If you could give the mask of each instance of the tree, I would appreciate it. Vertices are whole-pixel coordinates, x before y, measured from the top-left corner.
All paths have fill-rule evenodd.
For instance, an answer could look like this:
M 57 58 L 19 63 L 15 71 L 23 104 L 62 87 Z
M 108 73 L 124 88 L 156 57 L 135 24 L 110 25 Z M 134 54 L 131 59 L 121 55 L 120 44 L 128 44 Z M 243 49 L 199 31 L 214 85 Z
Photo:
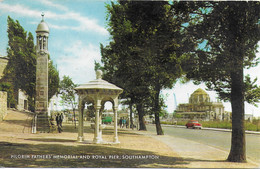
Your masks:
M 35 99 L 36 91 L 35 87 L 36 81 L 36 54 L 33 36 L 31 32 L 27 33 L 20 24 L 18 20 L 14 21 L 11 17 L 8 16 L 8 39 L 9 39 L 8 43 L 7 54 L 9 61 L 5 70 L 3 79 L 1 81 L 7 82 L 11 85 L 9 88 L 8 97 L 9 97 L 8 101 L 10 101 L 8 105 L 14 104 L 13 107 L 16 107 L 17 101 L 15 103 L 12 98 L 18 98 L 18 89 L 20 89 L 26 93 L 28 97 L 29 110 L 34 111 L 35 109 Z M 49 68 L 49 99 L 55 94 L 57 93 L 59 86 L 59 74 L 57 70 L 53 65 L 52 61 L 50 61 Z M 9 96 L 12 94 L 14 96 Z
M 53 61 L 50 60 L 49 64 L 48 65 L 48 100 L 49 100 L 56 94 L 58 94 L 59 90 L 60 81 L 59 77 L 59 73 L 56 67 L 53 65 Z
M 16 98 L 18 93 L 18 89 L 23 90 L 28 95 L 29 105 L 29 109 L 32 110 L 34 105 L 33 103 L 33 99 L 35 95 L 35 89 L 34 91 L 35 86 L 36 64 L 36 56 L 35 52 L 33 35 L 29 31 L 28 35 L 18 21 L 15 22 L 12 18 L 8 16 L 8 39 L 9 37 L 7 52 L 9 61 L 6 68 L 4 73 L 5 75 L 3 79 L 7 82 L 9 82 L 12 84 L 14 91 L 14 98 Z M 17 102 L 14 106 L 16 107 Z
M 231 101 L 232 109 L 232 141 L 230 153 L 228 157 L 228 161 L 238 162 L 242 162 L 246 161 L 244 117 L 244 103 L 245 99 L 250 103 L 254 102 L 259 100 L 259 87 L 253 84 L 257 81 L 252 82 L 248 76 L 244 79 L 243 69 L 257 65 L 258 62 L 255 58 L 257 44 L 260 39 L 259 23 L 260 15 L 259 11 L 260 7 L 260 2 L 200 2 L 196 3 L 192 2 L 181 2 L 175 4 L 176 11 L 179 15 L 189 19 L 189 23 L 186 24 L 187 36 L 195 37 L 192 39 L 199 44 L 197 50 L 190 52 L 193 54 L 189 62 L 186 67 L 189 70 L 187 75 L 188 79 L 193 79 L 200 82 L 205 82 L 208 88 L 217 91 L 221 99 Z
M 109 78 L 115 81 L 125 89 L 125 97 L 131 98 L 132 102 L 136 104 L 139 116 L 139 121 L 142 121 L 143 112 L 145 107 L 151 107 L 155 115 L 156 130 L 158 135 L 162 135 L 163 133 L 160 123 L 159 115 L 162 110 L 162 107 L 160 103 L 160 93 L 163 88 L 171 88 L 176 80 L 182 75 L 182 70 L 180 66 L 183 58 L 182 52 L 183 48 L 183 37 L 180 31 L 181 23 L 175 16 L 174 18 L 170 5 L 165 1 L 150 2 L 130 1 L 120 1 L 118 5 L 113 3 L 107 7 L 109 15 L 109 30 L 113 39 L 107 47 L 101 46 L 102 60 L 103 61 L 105 70 L 107 70 L 109 74 Z
M 109 27 L 110 32 L 114 39 L 109 45 L 105 47 L 101 44 L 101 49 L 102 61 L 104 64 L 104 79 L 105 79 L 115 84 L 124 89 L 124 93 L 120 97 L 126 98 L 130 98 L 130 102 L 136 105 L 139 117 L 139 130 L 146 130 L 144 118 L 145 112 L 144 108 L 146 103 L 145 99 L 149 93 L 148 86 L 145 82 L 144 75 L 140 70 L 143 68 L 141 60 L 137 60 L 137 54 L 131 49 L 134 44 L 130 45 L 126 41 L 126 37 L 129 38 L 129 41 L 133 39 L 132 34 L 129 30 L 131 29 L 130 21 L 125 20 L 125 10 L 126 6 L 118 4 L 114 4 L 112 1 L 111 5 L 107 5 L 109 23 L 110 29 Z
M 63 76 L 63 78 L 61 82 L 60 83 L 60 87 L 61 99 L 62 99 L 61 103 L 64 105 L 72 108 L 74 116 L 74 120 L 75 118 L 75 111 L 77 104 L 75 96 L 76 95 L 76 91 L 74 90 L 77 86 L 77 85 L 73 83 L 72 79 L 68 76 Z M 76 120 L 75 122 L 75 129 L 76 127 Z

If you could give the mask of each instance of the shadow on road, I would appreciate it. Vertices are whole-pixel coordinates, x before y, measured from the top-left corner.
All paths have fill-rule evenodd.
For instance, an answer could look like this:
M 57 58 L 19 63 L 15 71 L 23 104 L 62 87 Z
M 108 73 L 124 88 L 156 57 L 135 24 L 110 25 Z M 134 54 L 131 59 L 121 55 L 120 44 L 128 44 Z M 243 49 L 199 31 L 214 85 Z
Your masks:
M 30 138 L 28 139 L 24 139 L 27 140 L 32 141 L 47 142 L 76 142 L 75 138 L 74 140 L 65 139 L 61 139 L 49 138 Z
M 195 162 L 229 162 L 226 160 L 205 160 L 190 158 L 184 158 L 184 161 Z

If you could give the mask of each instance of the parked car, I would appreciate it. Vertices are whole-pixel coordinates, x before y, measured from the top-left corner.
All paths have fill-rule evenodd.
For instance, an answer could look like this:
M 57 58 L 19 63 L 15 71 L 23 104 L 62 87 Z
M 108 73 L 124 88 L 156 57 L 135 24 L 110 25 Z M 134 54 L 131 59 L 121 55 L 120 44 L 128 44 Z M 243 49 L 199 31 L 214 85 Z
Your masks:
M 202 125 L 196 120 L 189 120 L 186 124 L 185 126 L 188 128 L 190 127 L 194 129 L 198 128 L 199 129 L 203 128 L 202 127 Z

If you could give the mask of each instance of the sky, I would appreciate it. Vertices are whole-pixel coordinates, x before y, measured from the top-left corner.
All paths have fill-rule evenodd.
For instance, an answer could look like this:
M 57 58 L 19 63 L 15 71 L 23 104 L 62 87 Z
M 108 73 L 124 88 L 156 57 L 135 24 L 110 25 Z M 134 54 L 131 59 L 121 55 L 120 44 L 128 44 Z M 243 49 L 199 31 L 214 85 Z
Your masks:
M 71 77 L 74 83 L 79 84 L 87 83 L 91 80 L 95 79 L 94 65 L 94 61 L 101 62 L 100 44 L 107 45 L 110 40 L 110 36 L 107 30 L 106 11 L 105 5 L 111 1 L 107 0 L 0 0 L 0 55 L 6 56 L 6 49 L 8 44 L 7 29 L 7 17 L 10 16 L 13 20 L 18 20 L 24 29 L 28 32 L 32 32 L 35 38 L 36 36 L 35 31 L 42 18 L 40 14 L 44 13 L 44 19 L 50 28 L 49 41 L 49 50 L 51 59 L 56 64 L 61 78 L 65 75 Z M 166 99 L 167 110 L 170 114 L 176 109 L 176 103 L 187 103 L 189 97 L 196 89 L 201 88 L 205 90 L 205 85 L 203 84 L 197 86 L 190 82 L 186 84 L 182 84 L 178 82 L 173 89 L 166 89 L 162 91 L 162 93 Z M 260 109 L 245 103 L 246 114 L 252 114 L 255 116 L 260 116 Z M 245 70 L 245 74 L 249 74 L 253 77 L 257 77 L 260 76 L 260 64 L 259 66 L 249 70 Z M 215 92 L 211 91 L 207 91 L 210 96 L 212 101 L 216 101 L 217 96 Z M 225 109 L 227 111 L 231 111 L 231 107 L 230 103 L 224 103 Z M 260 57 L 259 52 L 256 56 Z M 174 98 L 175 94 L 176 101 Z

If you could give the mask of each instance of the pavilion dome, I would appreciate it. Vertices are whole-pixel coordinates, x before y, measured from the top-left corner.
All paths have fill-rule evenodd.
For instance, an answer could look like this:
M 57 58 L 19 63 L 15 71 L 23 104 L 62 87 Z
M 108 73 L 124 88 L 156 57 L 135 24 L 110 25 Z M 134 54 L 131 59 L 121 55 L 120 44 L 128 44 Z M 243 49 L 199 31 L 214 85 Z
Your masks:
M 194 95 L 208 95 L 208 93 L 204 90 L 200 88 L 196 90 L 191 94 Z
M 103 89 L 118 90 L 122 90 L 122 89 L 113 84 L 110 83 L 104 80 L 100 79 L 96 79 L 94 80 L 87 82 L 89 83 L 83 84 L 75 88 L 76 90 L 91 89 Z
M 47 24 L 44 20 L 42 20 L 37 27 L 36 33 L 41 32 L 49 33 L 49 28 Z
M 189 99 L 189 103 L 193 103 L 191 104 L 197 103 L 210 102 L 210 98 L 207 92 L 204 90 L 200 88 L 196 90 L 191 94 L 191 95 Z
M 122 91 L 124 90 L 120 88 L 113 84 L 106 81 L 101 78 L 102 76 L 102 71 L 99 71 L 99 69 L 96 73 L 96 79 L 88 82 L 89 83 L 83 84 L 75 88 L 75 90 L 93 89 L 99 89 L 116 90 Z

